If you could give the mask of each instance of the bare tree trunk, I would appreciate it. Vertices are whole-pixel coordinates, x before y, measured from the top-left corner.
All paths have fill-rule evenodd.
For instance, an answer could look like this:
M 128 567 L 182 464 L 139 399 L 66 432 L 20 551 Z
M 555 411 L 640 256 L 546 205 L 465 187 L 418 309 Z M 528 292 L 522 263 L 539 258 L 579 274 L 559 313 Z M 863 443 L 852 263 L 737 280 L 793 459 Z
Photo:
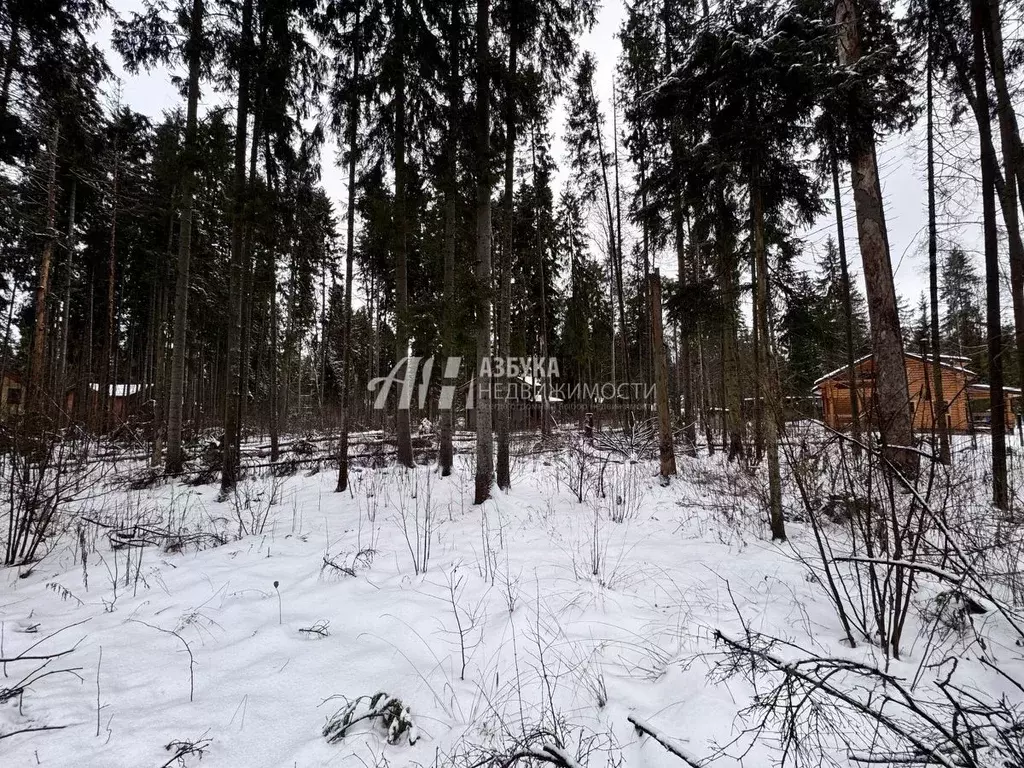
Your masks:
M 397 298 L 396 311 L 396 364 L 409 355 L 408 260 L 407 179 L 406 158 L 407 145 L 406 108 L 406 73 L 405 0 L 396 0 L 395 36 L 401 59 L 398 64 L 398 78 L 395 97 L 394 158 L 395 190 L 395 214 L 397 234 L 397 248 L 395 265 Z M 408 468 L 413 466 L 410 417 L 409 408 L 401 408 L 401 398 L 395 398 L 398 405 L 396 417 L 397 447 L 397 461 Z
M 255 284 L 254 244 L 253 240 L 254 196 L 252 185 L 256 177 L 262 121 L 259 106 L 259 86 L 257 86 L 257 106 L 254 111 L 253 134 L 250 145 L 249 168 L 248 176 L 250 185 L 245 204 L 243 247 L 243 270 L 241 304 L 241 335 L 238 414 L 239 436 L 246 422 L 250 401 L 250 383 L 251 371 L 253 311 Z M 240 450 L 240 442 L 235 446 Z
M 115 370 L 118 345 L 116 335 L 117 239 L 117 229 L 119 210 L 119 184 L 120 156 L 119 137 L 115 136 L 112 199 L 112 205 L 107 268 L 106 319 L 104 335 L 102 365 L 98 398 L 100 405 L 100 432 L 107 432 L 113 425 L 113 405 L 116 401 L 116 375 Z
M 860 456 L 861 431 L 860 400 L 856 372 L 856 352 L 854 348 L 852 298 L 852 291 L 849 274 L 844 222 L 839 176 L 839 165 L 834 141 L 829 148 L 837 231 L 837 240 L 839 256 L 846 350 L 847 378 L 850 395 L 851 415 L 851 429 L 854 442 L 852 450 L 855 456 Z
M 941 361 L 941 340 L 939 318 L 938 259 L 934 166 L 933 51 L 934 44 L 932 15 L 929 8 L 926 73 L 927 143 L 927 166 L 929 237 L 928 242 L 929 256 L 930 334 L 933 353 L 932 392 L 933 418 L 938 435 L 938 455 L 941 462 L 948 465 L 950 458 L 949 423 L 943 389 Z
M 178 257 L 175 293 L 173 342 L 168 401 L 167 452 L 165 471 L 170 475 L 180 474 L 183 468 L 184 458 L 181 443 L 188 319 L 189 274 L 197 146 L 197 117 L 201 63 L 203 27 L 203 0 L 193 0 L 190 33 L 188 45 L 189 79 L 181 189 L 182 191 Z
M 491 214 L 490 141 L 489 0 L 477 0 L 476 34 L 477 38 L 477 76 L 476 111 L 477 167 L 476 171 L 477 195 L 476 247 L 477 297 L 477 369 L 474 400 L 477 442 L 474 504 L 480 504 L 490 498 L 493 470 L 493 439 L 491 419 L 491 384 L 488 359 L 491 354 Z
M 762 198 L 760 168 L 756 160 L 751 167 L 750 196 L 754 259 L 756 270 L 756 308 L 755 319 L 758 335 L 759 356 L 763 369 L 758 379 L 762 402 L 767 412 L 763 418 L 763 430 L 769 477 L 769 515 L 773 541 L 786 541 L 786 534 L 782 510 L 780 462 L 779 458 L 778 435 L 781 402 L 780 401 L 777 369 L 774 363 L 769 322 L 768 264 L 764 238 L 764 214 Z
M 726 214 L 725 200 L 721 188 L 715 191 L 716 240 L 718 245 L 718 259 L 719 281 L 722 287 L 722 299 L 726 316 L 722 329 L 721 358 L 723 401 L 723 432 L 727 443 L 724 447 L 730 462 L 744 455 L 743 445 L 745 426 L 740 390 L 737 342 L 737 307 L 738 303 L 736 269 L 725 242 Z
M 1003 51 L 1002 24 L 999 0 L 988 0 L 988 22 L 986 26 L 986 40 L 997 99 L 997 112 L 1000 134 L 1004 173 L 1004 190 L 1000 196 L 1008 239 L 1011 290 L 1017 364 L 1020 381 L 1024 384 L 1024 243 L 1021 238 L 1018 202 L 1018 186 L 1022 181 L 1024 161 L 1021 151 L 1021 142 L 1017 121 L 1006 78 L 1006 68 Z
M 631 382 L 631 371 L 629 341 L 627 330 L 627 319 L 624 300 L 624 280 L 623 275 L 624 263 L 620 184 L 619 179 L 618 134 L 617 111 L 617 93 L 613 77 L 612 87 L 613 147 L 613 160 L 615 199 L 615 220 L 616 240 L 615 251 L 617 255 L 616 264 L 616 288 L 618 300 L 621 328 L 624 371 L 624 382 Z
M 68 208 L 67 257 L 65 263 L 65 278 L 61 335 L 61 347 L 59 359 L 59 366 L 55 390 L 62 409 L 65 405 L 64 398 L 67 386 L 67 357 L 71 295 L 72 276 L 75 246 L 76 207 L 77 197 L 77 178 L 72 174 Z M 64 414 L 66 418 L 70 418 L 70 414 Z
M 760 300 L 759 295 L 759 277 L 760 265 L 758 261 L 756 252 L 751 252 L 751 260 L 752 292 L 753 296 L 754 314 L 751 331 L 753 352 L 753 391 L 751 401 L 752 406 L 754 463 L 759 464 L 765 453 L 765 437 L 763 411 L 764 402 L 762 381 L 764 374 L 762 370 L 762 353 L 761 338 L 763 327 L 757 318 L 757 311 Z M 754 227 L 752 215 L 750 224 L 752 231 Z M 753 208 L 753 199 L 750 206 Z
M 79 380 L 75 403 L 76 418 L 91 427 L 94 421 L 92 409 L 89 399 L 89 384 L 93 381 L 95 321 L 94 315 L 95 291 L 95 282 L 93 270 L 90 266 L 87 283 L 88 287 L 87 327 L 85 347 L 82 354 L 83 358 L 80 363 L 82 369 Z
M 655 359 L 656 393 L 658 410 L 660 473 L 663 484 L 667 483 L 670 476 L 677 474 L 668 397 L 668 373 L 667 352 L 665 347 L 663 329 L 660 274 L 656 267 L 648 279 L 648 294 L 650 298 L 650 316 L 651 314 L 653 352 Z
M 987 0 L 971 0 L 971 21 L 974 55 L 974 72 L 981 151 L 982 187 L 986 276 L 986 315 L 988 340 L 992 459 L 993 505 L 1006 511 L 1008 504 L 1005 431 L 1005 407 L 1003 387 L 1002 334 L 1000 311 L 1000 284 L 997 231 L 995 217 L 995 186 L 994 179 L 997 163 L 991 136 L 990 111 L 984 45 L 984 33 L 987 23 Z
M 514 262 L 514 218 L 515 214 L 514 185 L 515 150 L 517 134 L 515 93 L 517 72 L 518 36 L 514 26 L 517 21 L 514 10 L 509 46 L 508 75 L 510 92 L 506 97 L 505 112 L 506 141 L 504 164 L 505 227 L 500 272 L 500 301 L 498 331 L 498 355 L 506 361 L 510 355 L 511 315 L 511 273 Z M 509 388 L 511 381 L 507 374 L 502 380 L 502 395 L 496 410 L 497 453 L 496 480 L 499 488 L 506 490 L 510 487 L 509 444 L 510 419 Z
M 164 406 L 165 396 L 165 365 L 166 329 L 168 302 L 168 292 L 165 285 L 161 285 L 158 290 L 158 301 L 157 320 L 155 326 L 153 388 L 154 409 L 152 443 L 150 466 L 159 467 L 163 458 L 164 424 L 165 410 Z
M 238 76 L 238 87 L 234 143 L 232 219 L 229 289 L 229 314 L 223 384 L 225 397 L 223 451 L 221 481 L 221 495 L 232 492 L 237 484 L 240 460 L 240 425 L 239 420 L 242 393 L 240 389 L 240 355 L 242 299 L 244 264 L 244 238 L 246 198 L 246 167 L 248 132 L 250 64 L 252 52 L 252 24 L 253 0 L 245 0 L 242 11 L 242 38 Z
M 548 337 L 546 283 L 544 238 L 542 232 L 541 210 L 538 189 L 536 146 L 536 126 L 534 124 L 531 137 L 532 176 L 536 206 L 535 213 L 535 244 L 538 275 L 540 283 L 540 356 L 542 361 L 543 377 L 541 384 L 541 438 L 550 436 L 551 432 L 549 396 L 550 381 L 547 376 Z
M 270 317 L 271 323 L 269 356 L 270 378 L 270 421 L 269 425 L 271 449 L 270 462 L 276 462 L 279 457 L 280 409 L 279 352 L 280 331 L 279 326 L 279 310 L 277 304 L 277 296 L 278 288 L 276 270 L 272 254 L 271 261 Z
M 348 487 L 349 459 L 348 455 L 351 400 L 351 375 L 352 286 L 354 277 L 355 248 L 354 243 L 356 189 L 356 176 L 358 153 L 359 98 L 357 89 L 353 87 L 349 105 L 348 132 L 348 194 L 346 218 L 346 264 L 344 296 L 344 316 L 341 376 L 341 421 L 338 450 L 339 470 L 336 492 L 345 492 Z M 361 71 L 360 14 L 357 8 L 354 19 L 355 43 L 353 62 L 353 84 L 358 83 Z
M 696 457 L 696 440 L 695 413 L 692 388 L 689 329 L 684 330 L 678 322 L 677 329 L 680 338 L 679 375 L 681 384 L 684 451 L 688 456 Z M 684 233 L 684 214 L 681 190 L 677 186 L 673 191 L 673 223 L 679 287 L 683 286 L 687 283 L 688 271 Z M 677 156 L 675 143 L 673 139 L 673 166 L 677 168 Z
M 863 263 L 871 327 L 876 377 L 877 422 L 887 456 L 902 469 L 914 474 L 918 465 L 917 454 L 908 448 L 913 446 L 912 420 L 905 362 L 879 177 L 873 132 L 869 129 L 849 137 L 850 158 L 860 246 Z M 840 66 L 853 66 L 861 57 L 860 35 L 854 0 L 836 0 L 836 21 L 839 32 L 838 54 Z
M 443 276 L 443 341 L 446 358 L 451 358 L 455 350 L 454 340 L 455 326 L 455 263 L 457 236 L 458 196 L 458 128 L 463 101 L 461 78 L 459 9 L 456 3 L 449 8 L 449 25 L 447 31 L 447 41 L 450 57 L 447 90 L 448 109 L 446 134 L 445 221 L 445 234 Z M 454 401 L 446 407 L 441 403 L 440 422 L 439 464 L 442 477 L 450 476 L 453 464 Z
M 623 287 L 621 274 L 622 264 L 622 254 L 617 250 L 620 237 L 616 225 L 616 218 L 613 210 L 608 170 L 609 163 L 604 147 L 601 127 L 595 116 L 593 128 L 598 143 L 598 157 L 602 178 L 602 185 L 609 231 L 609 248 L 612 284 L 612 300 L 617 302 L 623 349 L 624 381 L 629 379 L 628 341 L 627 336 Z M 612 375 L 613 383 L 616 379 L 614 356 L 616 347 L 613 321 L 612 342 L 613 366 Z M 593 100 L 597 102 L 596 94 L 592 94 Z
M 50 288 L 50 275 L 57 236 L 56 231 L 57 164 L 60 138 L 60 122 L 54 117 L 48 150 L 50 164 L 47 191 L 47 234 L 41 254 L 35 294 L 35 318 L 29 369 L 29 382 L 26 408 L 27 412 L 44 410 L 45 400 L 43 391 L 44 387 L 47 335 L 49 322 L 48 315 L 48 307 Z

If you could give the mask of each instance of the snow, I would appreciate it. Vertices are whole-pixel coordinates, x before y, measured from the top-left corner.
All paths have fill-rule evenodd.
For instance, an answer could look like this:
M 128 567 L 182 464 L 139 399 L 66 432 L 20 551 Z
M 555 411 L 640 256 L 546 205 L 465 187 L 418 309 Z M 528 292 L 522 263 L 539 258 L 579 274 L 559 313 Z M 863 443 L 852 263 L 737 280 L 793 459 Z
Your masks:
M 578 501 L 569 485 L 571 455 L 515 459 L 512 489 L 480 507 L 472 506 L 472 466 L 459 455 L 453 476 L 441 479 L 432 467 L 355 469 L 349 493 L 334 493 L 334 473 L 244 479 L 237 498 L 217 502 L 217 488 L 171 483 L 148 490 L 110 489 L 90 507 L 91 519 L 122 522 L 137 517 L 188 531 L 218 531 L 231 541 L 223 546 L 176 554 L 153 547 L 112 549 L 98 528 L 72 534 L 35 567 L 0 572 L 1 656 L 9 660 L 53 632 L 70 627 L 37 646 L 33 653 L 73 650 L 45 668 L 75 670 L 36 681 L 17 702 L 0 703 L 0 735 L 26 727 L 65 726 L 64 730 L 19 734 L 0 741 L 4 766 L 161 765 L 172 756 L 165 744 L 206 740 L 204 765 L 244 767 L 358 765 L 433 765 L 436 755 L 460 754 L 539 727 L 558 730 L 564 746 L 535 744 L 534 750 L 563 749 L 575 761 L 581 740 L 594 739 L 581 765 L 600 766 L 620 755 L 627 766 L 679 766 L 680 760 L 632 725 L 631 716 L 696 762 L 727 745 L 749 765 L 777 764 L 776 742 L 750 739 L 742 713 L 755 691 L 739 677 L 724 683 L 713 673 L 723 656 L 714 632 L 738 639 L 757 631 L 826 655 L 874 665 L 879 649 L 863 644 L 849 649 L 826 595 L 799 556 L 814 547 L 811 531 L 797 522 L 789 522 L 790 545 L 773 545 L 757 506 L 758 477 L 714 457 L 679 458 L 680 476 L 661 488 L 652 462 L 610 463 L 605 467 L 609 498 Z M 321 735 L 325 725 L 346 703 L 381 692 L 408 706 L 418 737 L 389 744 L 385 728 L 364 720 L 334 744 Z M 930 649 L 924 640 L 909 642 L 906 659 L 891 662 L 892 673 L 912 677 Z M 33 662 L 8 663 L 0 690 L 31 671 Z M 1001 690 L 995 674 L 974 663 L 974 685 Z M 610 521 L 618 498 L 622 499 L 624 522 Z

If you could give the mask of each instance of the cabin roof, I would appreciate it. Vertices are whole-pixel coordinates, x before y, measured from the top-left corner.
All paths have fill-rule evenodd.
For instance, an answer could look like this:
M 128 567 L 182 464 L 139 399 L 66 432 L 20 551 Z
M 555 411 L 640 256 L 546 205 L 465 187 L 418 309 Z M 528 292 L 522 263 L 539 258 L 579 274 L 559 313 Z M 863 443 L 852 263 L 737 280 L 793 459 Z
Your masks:
M 967 369 L 964 365 L 970 358 L 960 356 L 948 355 L 940 355 L 939 366 L 962 372 L 969 376 L 976 377 L 977 374 Z M 823 382 L 836 377 L 847 370 L 848 366 L 844 365 L 815 380 L 812 390 L 817 390 Z M 904 351 L 905 358 L 921 361 L 927 364 L 934 361 L 919 354 Z M 873 358 L 873 354 L 867 354 L 854 361 L 854 365 L 859 366 L 864 362 Z
M 128 384 L 115 384 L 109 385 L 109 396 L 114 397 L 127 397 L 136 394 L 144 389 L 144 385 L 137 383 L 132 383 Z M 95 392 L 99 392 L 101 388 L 100 383 L 89 383 L 89 389 Z
M 972 383 L 968 385 L 968 389 L 972 391 L 983 392 L 987 393 L 990 389 L 990 385 L 982 383 Z M 1006 386 L 1002 388 L 1005 393 L 1020 395 L 1022 392 L 1021 388 Z

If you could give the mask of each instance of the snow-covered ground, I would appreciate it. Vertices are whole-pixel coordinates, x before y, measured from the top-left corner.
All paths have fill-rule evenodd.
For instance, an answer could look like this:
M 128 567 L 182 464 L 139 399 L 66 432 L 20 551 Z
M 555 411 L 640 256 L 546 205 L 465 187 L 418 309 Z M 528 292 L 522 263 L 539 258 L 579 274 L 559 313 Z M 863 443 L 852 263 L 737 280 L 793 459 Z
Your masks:
M 661 488 L 653 461 L 606 464 L 602 497 L 598 470 L 587 466 L 581 502 L 572 454 L 517 458 L 512 489 L 480 507 L 472 505 L 472 466 L 460 456 L 453 477 L 441 478 L 432 467 L 356 469 L 349 493 L 334 493 L 334 472 L 278 478 L 262 475 L 242 480 L 236 498 L 218 502 L 216 487 L 167 484 L 144 490 L 98 489 L 52 551 L 34 567 L 0 571 L 1 658 L 70 652 L 46 662 L 22 658 L 4 665 L 0 691 L 46 663 L 23 692 L 0 705 L 0 736 L 25 728 L 61 727 L 0 738 L 0 766 L 150 766 L 199 764 L 199 754 L 174 755 L 193 743 L 210 766 L 467 765 L 512 743 L 560 743 L 580 765 L 681 766 L 681 760 L 628 722 L 629 715 L 648 724 L 697 761 L 718 755 L 717 765 L 776 765 L 780 759 L 778 738 L 749 731 L 759 715 L 746 711 L 756 690 L 744 676 L 724 677 L 725 650 L 715 631 L 740 639 L 759 632 L 819 654 L 882 666 L 881 649 L 863 642 L 850 649 L 825 589 L 804 561 L 817 546 L 810 527 L 790 519 L 788 544 L 772 544 L 758 503 L 761 478 L 725 464 L 723 457 L 679 458 L 679 478 Z M 973 640 L 932 632 L 914 608 L 901 659 L 890 661 L 889 673 L 910 681 L 941 646 L 961 650 L 974 687 L 995 693 L 1013 688 L 977 662 Z M 408 706 L 413 726 L 392 745 L 380 724 L 364 720 L 332 744 L 321 733 L 328 720 L 348 702 L 383 691 Z M 1017 650 L 998 619 L 980 617 L 992 653 L 1019 667 Z M 109 526 L 152 544 L 112 547 Z M 833 738 L 829 756 L 846 763 L 846 743 Z M 915 606 L 939 588 L 924 575 Z M 799 518 L 794 488 L 787 482 L 787 511 Z M 182 535 L 183 547 L 168 546 L 167 531 Z

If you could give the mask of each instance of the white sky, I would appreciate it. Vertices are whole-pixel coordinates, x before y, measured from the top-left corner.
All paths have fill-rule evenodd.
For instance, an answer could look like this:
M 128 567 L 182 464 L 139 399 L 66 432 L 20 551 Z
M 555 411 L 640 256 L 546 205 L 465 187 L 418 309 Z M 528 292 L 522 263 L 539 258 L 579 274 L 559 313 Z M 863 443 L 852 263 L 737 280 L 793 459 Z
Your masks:
M 915 131 L 908 135 L 892 137 L 879 146 L 879 160 L 897 291 L 913 306 L 929 283 L 925 250 L 926 198 L 924 179 L 923 131 Z M 606 2 L 599 12 L 596 27 L 581 40 L 581 48 L 594 51 L 597 61 L 597 89 L 607 117 L 606 135 L 610 141 L 611 119 L 611 83 L 620 48 L 617 34 L 625 15 L 623 2 Z M 109 65 L 122 82 L 122 98 L 130 107 L 156 118 L 162 111 L 180 106 L 180 99 L 170 82 L 170 74 L 165 69 L 133 76 L 125 73 L 119 55 L 108 47 Z M 346 192 L 343 173 L 334 165 L 335 155 L 333 142 L 324 148 L 323 185 L 334 202 L 339 221 L 344 211 Z M 851 194 L 844 184 L 844 212 L 848 250 L 853 268 L 859 274 L 859 257 Z M 822 247 L 828 235 L 835 233 L 834 214 L 830 211 L 807 232 L 808 250 Z M 562 104 L 556 106 L 552 127 L 555 157 L 563 169 L 567 166 L 560 137 L 565 128 L 565 112 Z M 980 242 L 979 226 L 975 220 L 957 227 L 962 241 L 981 267 L 976 245 Z M 111 5 L 121 15 L 141 8 L 143 0 L 112 0 Z M 659 261 L 664 273 L 670 275 L 675 273 L 675 257 L 665 254 Z M 109 40 L 112 23 L 108 19 L 97 33 L 101 43 Z M 211 92 L 204 94 L 205 107 L 223 97 Z

